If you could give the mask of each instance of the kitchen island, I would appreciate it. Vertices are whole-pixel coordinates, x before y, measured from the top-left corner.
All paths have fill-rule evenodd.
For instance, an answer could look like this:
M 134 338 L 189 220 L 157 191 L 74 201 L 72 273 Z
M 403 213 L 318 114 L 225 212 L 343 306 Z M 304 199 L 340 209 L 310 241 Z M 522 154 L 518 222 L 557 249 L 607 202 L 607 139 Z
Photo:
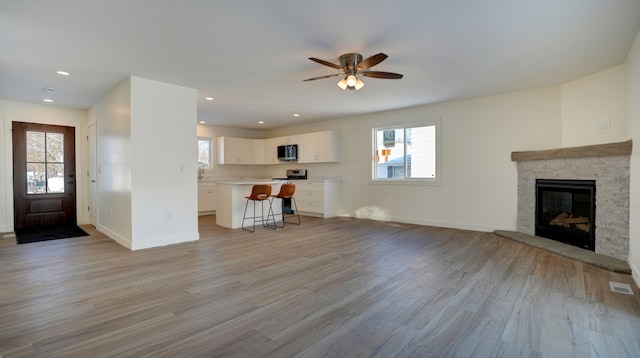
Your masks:
M 245 197 L 250 195 L 252 190 L 253 185 L 272 185 L 272 195 L 276 195 L 279 191 L 282 184 L 287 181 L 259 180 L 254 181 L 240 181 L 216 182 L 216 223 L 221 226 L 234 229 L 241 228 L 247 199 Z M 273 206 L 276 222 L 281 221 L 281 206 L 277 198 Z M 269 207 L 269 201 L 263 202 L 264 210 L 264 217 L 266 217 Z M 253 203 L 250 202 L 247 210 L 252 212 L 248 215 L 253 217 Z M 247 219 L 244 226 L 249 226 L 253 225 L 253 219 Z M 256 215 L 260 214 L 260 202 L 256 202 Z

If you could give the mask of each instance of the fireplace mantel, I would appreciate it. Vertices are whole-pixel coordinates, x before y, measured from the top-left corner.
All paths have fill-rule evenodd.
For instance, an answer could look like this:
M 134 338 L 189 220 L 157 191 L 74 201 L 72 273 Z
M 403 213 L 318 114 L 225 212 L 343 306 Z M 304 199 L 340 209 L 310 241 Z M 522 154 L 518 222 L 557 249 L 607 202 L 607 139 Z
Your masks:
M 511 160 L 516 162 L 521 161 L 544 160 L 575 158 L 579 158 L 602 157 L 622 155 L 631 155 L 632 149 L 632 141 L 631 139 L 624 142 L 620 142 L 603 144 L 577 147 L 544 150 L 530 151 L 519 151 L 511 153 Z

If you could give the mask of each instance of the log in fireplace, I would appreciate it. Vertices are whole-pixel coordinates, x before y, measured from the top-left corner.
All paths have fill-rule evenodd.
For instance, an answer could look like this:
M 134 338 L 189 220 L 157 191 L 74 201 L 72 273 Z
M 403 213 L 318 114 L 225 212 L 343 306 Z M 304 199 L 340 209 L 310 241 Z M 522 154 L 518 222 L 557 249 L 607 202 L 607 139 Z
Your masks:
M 590 250 L 595 252 L 595 180 L 560 180 L 536 179 L 536 188 L 535 235 L 551 239 Z

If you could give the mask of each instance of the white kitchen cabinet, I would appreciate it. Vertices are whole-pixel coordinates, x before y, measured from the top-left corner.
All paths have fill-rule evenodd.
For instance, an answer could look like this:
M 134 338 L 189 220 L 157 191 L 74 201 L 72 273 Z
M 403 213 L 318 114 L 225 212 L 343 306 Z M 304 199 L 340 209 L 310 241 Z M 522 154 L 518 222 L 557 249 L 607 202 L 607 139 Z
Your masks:
M 285 141 L 281 144 L 288 144 L 286 145 L 296 144 L 300 146 L 300 143 L 301 145 L 303 135 L 295 135 L 291 136 L 283 137 L 283 141 Z
M 214 212 L 216 209 L 216 192 L 215 183 L 207 182 L 198 182 L 198 213 L 205 213 Z
M 337 215 L 338 208 L 340 200 L 340 182 L 336 181 L 310 180 L 297 180 L 292 183 L 296 185 L 296 190 L 294 195 L 298 209 L 301 215 L 317 216 L 325 218 L 333 217 Z
M 253 155 L 254 154 L 253 147 L 253 140 L 244 138 L 238 138 L 238 146 L 239 160 L 239 164 L 254 164 Z
M 264 164 L 263 149 L 263 140 L 259 139 L 259 140 L 243 138 L 227 137 L 218 137 L 217 140 L 218 164 Z
M 285 164 L 289 162 L 277 160 L 277 147 L 281 145 L 298 144 L 298 163 L 339 162 L 339 140 L 338 133 L 334 131 L 320 132 L 290 136 L 265 139 L 254 139 L 230 137 L 217 137 L 217 164 L 246 164 L 251 165 L 274 164 Z
M 226 137 L 217 137 L 217 150 L 218 164 L 240 164 L 239 142 L 240 138 Z
M 281 164 L 277 157 L 277 147 L 284 144 L 284 137 L 279 137 L 275 138 L 271 138 L 264 140 L 264 164 Z
M 321 132 L 309 133 L 301 135 L 301 143 L 298 149 L 299 154 L 298 163 L 304 163 L 337 162 L 340 160 L 339 156 L 340 152 L 339 143 L 339 136 L 337 132 L 333 131 L 325 131 Z
M 252 151 L 250 160 L 252 164 L 258 165 L 265 164 L 265 140 L 261 139 L 250 139 L 252 147 Z

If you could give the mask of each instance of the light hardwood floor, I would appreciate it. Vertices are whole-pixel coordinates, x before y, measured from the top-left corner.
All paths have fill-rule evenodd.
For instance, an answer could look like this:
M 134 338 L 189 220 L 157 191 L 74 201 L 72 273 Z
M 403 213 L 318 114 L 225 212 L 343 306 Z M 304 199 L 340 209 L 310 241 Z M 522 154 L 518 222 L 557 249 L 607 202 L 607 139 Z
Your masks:
M 629 276 L 603 270 L 487 233 L 341 218 L 320 219 L 304 217 L 301 226 L 290 225 L 276 231 L 260 228 L 254 233 L 217 227 L 213 216 L 199 218 L 201 239 L 197 242 L 131 252 L 89 227 L 92 236 L 16 246 L 14 239 L 0 239 L 0 357 L 20 357 L 350 357 L 640 357 L 640 302 L 638 289 Z M 608 281 L 632 284 L 636 296 L 611 292 Z

